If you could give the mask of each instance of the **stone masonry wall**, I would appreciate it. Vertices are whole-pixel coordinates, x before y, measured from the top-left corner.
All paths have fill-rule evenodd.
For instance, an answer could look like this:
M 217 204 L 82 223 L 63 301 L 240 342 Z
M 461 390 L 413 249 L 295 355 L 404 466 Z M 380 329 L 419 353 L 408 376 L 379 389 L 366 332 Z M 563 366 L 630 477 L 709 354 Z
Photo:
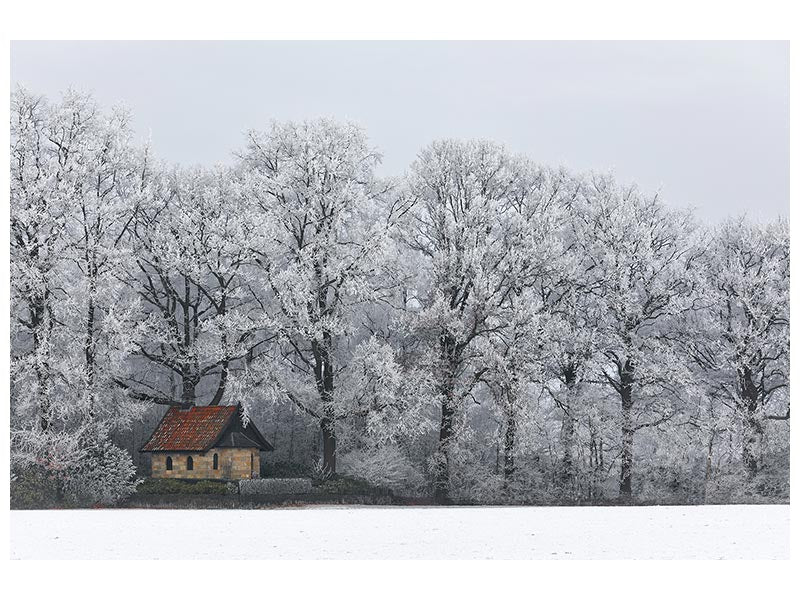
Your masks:
M 258 449 L 236 448 L 214 448 L 204 453 L 175 452 L 171 453 L 163 452 L 151 453 L 151 477 L 158 478 L 201 479 L 226 479 L 230 480 L 249 479 L 259 476 L 260 468 L 260 458 Z M 172 457 L 173 467 L 171 471 L 166 470 L 166 463 L 167 457 Z M 219 456 L 218 469 L 213 470 L 213 457 L 215 453 Z M 190 455 L 193 460 L 193 470 L 187 470 L 187 459 Z

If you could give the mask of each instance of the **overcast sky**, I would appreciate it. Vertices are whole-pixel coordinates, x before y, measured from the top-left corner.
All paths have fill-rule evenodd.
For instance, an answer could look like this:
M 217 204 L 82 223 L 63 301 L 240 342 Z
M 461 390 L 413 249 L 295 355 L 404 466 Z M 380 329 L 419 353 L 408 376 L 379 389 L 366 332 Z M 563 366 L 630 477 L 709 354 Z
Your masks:
M 13 42 L 11 80 L 54 98 L 69 86 L 93 93 L 103 106 L 123 102 L 133 110 L 137 132 L 150 137 L 163 158 L 186 164 L 228 162 L 249 128 L 264 128 L 271 119 L 301 119 L 327 115 L 360 123 L 384 156 L 382 174 L 402 174 L 424 144 L 441 137 L 484 137 L 497 141 L 542 163 L 582 170 L 613 170 L 623 182 L 637 182 L 644 190 L 657 191 L 673 206 L 695 206 L 700 217 L 713 222 L 744 211 L 761 220 L 789 214 L 788 44 L 780 42 L 658 42 L 490 42 Z

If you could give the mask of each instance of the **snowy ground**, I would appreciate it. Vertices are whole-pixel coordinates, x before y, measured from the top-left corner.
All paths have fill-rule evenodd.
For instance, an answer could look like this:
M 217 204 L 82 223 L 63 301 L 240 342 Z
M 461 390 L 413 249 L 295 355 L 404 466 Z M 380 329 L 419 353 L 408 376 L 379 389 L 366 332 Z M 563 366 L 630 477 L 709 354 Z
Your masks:
M 317 559 L 321 558 L 524 559 L 728 558 L 733 559 L 789 558 L 789 506 L 613 507 L 456 507 L 450 508 L 338 507 L 256 510 L 139 510 L 11 511 L 11 558 L 74 559 L 113 558 L 137 559 L 210 558 Z

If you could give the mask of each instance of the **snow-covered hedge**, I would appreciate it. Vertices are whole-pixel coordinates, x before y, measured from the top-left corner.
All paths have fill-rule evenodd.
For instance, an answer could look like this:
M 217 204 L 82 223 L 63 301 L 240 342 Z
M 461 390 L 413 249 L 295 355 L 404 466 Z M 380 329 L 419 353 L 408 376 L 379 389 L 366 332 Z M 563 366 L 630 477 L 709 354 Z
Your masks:
M 262 494 L 269 495 L 292 494 L 307 494 L 312 492 L 312 484 L 310 479 L 300 478 L 267 478 L 259 479 L 243 480 L 239 482 L 239 486 L 240 494 Z

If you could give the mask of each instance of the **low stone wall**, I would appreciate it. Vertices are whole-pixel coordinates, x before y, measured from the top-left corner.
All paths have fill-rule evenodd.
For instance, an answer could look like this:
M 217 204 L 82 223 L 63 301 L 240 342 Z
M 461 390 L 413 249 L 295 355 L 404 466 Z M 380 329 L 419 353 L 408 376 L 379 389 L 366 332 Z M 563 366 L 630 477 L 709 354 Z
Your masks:
M 238 482 L 239 486 L 239 493 L 243 495 L 283 495 L 310 494 L 313 492 L 311 479 L 301 478 L 265 478 L 261 479 L 243 480 Z

